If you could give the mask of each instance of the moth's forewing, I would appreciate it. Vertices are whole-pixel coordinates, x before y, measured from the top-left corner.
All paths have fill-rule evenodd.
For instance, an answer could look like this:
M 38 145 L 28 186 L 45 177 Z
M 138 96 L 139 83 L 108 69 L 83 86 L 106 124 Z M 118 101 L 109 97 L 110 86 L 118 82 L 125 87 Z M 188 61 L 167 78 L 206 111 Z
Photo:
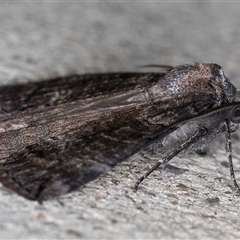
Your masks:
M 43 201 L 71 191 L 92 180 L 155 141 L 161 138 L 170 132 L 175 130 L 181 122 L 187 121 L 218 109 L 225 104 L 234 104 L 234 97 L 226 98 L 226 91 L 230 90 L 234 96 L 236 90 L 231 84 L 226 87 L 223 81 L 219 66 L 214 64 L 198 64 L 177 67 L 165 74 L 115 74 L 78 76 L 78 81 L 67 79 L 52 80 L 42 83 L 18 86 L 12 89 L 5 87 L 5 93 L 2 99 L 2 106 L 18 113 L 16 118 L 14 113 L 0 122 L 0 180 L 6 186 L 29 199 Z M 17 97 L 26 104 L 25 108 L 19 108 L 13 101 Z M 19 94 L 13 94 L 19 90 Z
M 96 99 L 103 97 L 108 97 L 113 95 L 127 92 L 134 89 L 142 88 L 146 88 L 157 82 L 160 78 L 164 76 L 164 73 L 113 73 L 111 74 L 96 74 L 78 75 L 53 79 L 47 81 L 9 86 L 0 87 L 0 106 L 2 110 L 2 115 L 8 115 L 14 112 L 20 113 L 26 111 L 30 113 L 36 111 L 43 110 L 52 106 L 57 107 L 62 104 L 68 104 L 72 102 L 79 101 L 85 102 L 88 99 Z

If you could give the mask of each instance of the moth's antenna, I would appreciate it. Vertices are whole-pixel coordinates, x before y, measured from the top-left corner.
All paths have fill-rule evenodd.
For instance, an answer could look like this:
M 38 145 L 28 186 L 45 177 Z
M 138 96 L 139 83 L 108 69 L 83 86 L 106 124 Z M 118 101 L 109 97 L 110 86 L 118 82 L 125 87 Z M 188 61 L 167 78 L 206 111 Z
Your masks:
M 239 195 L 240 193 L 240 188 L 236 180 L 234 171 L 233 167 L 232 156 L 232 149 L 231 136 L 230 123 L 229 119 L 226 119 L 225 122 L 225 147 L 228 158 L 229 167 L 230 171 L 230 174 L 234 184 L 235 190 L 236 190 Z
M 137 67 L 142 68 L 160 68 L 160 69 L 168 71 L 174 68 L 173 66 L 167 65 L 161 65 L 153 64 L 150 64 L 146 65 L 137 65 Z
M 134 192 L 136 192 L 140 183 L 146 178 L 155 170 L 159 167 L 159 166 L 164 165 L 168 162 L 183 150 L 200 139 L 202 137 L 208 132 L 207 128 L 203 127 L 199 129 L 196 134 L 191 137 L 186 141 L 182 144 L 176 149 L 165 157 L 162 161 L 160 160 L 148 171 L 140 178 L 139 179 L 134 186 Z

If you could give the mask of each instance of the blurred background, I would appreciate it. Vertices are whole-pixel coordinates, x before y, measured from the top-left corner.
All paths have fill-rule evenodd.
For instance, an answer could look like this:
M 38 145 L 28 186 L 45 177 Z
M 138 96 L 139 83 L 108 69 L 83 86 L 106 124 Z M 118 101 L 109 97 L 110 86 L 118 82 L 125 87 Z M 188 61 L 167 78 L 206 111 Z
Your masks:
M 198 62 L 208 62 L 217 63 L 223 67 L 226 75 L 240 89 L 240 26 L 240 2 L 203 2 L 199 1 L 189 2 L 139 2 L 135 1 L 121 2 L 106 1 L 82 2 L 22 2 L 0 2 L 0 78 L 1 84 L 35 81 L 77 73 L 115 72 L 122 71 L 157 71 L 158 69 L 146 69 L 138 66 L 150 64 L 174 65 Z M 17 238 L 31 239 L 64 238 L 100 238 L 111 239 L 120 238 L 129 239 L 138 238 L 225 239 L 233 239 L 240 238 L 239 222 L 240 204 L 239 198 L 233 194 L 227 163 L 227 157 L 224 151 L 224 142 L 220 139 L 212 148 L 212 153 L 204 156 L 190 155 L 175 162 L 175 167 L 169 167 L 163 172 L 158 172 L 146 182 L 136 195 L 130 190 L 135 181 L 149 166 L 146 162 L 137 160 L 121 164 L 117 168 L 76 192 L 55 201 L 47 202 L 42 205 L 23 199 L 2 186 L 0 188 L 0 238 L 12 239 Z M 240 169 L 239 158 L 239 138 L 236 134 L 234 138 L 235 145 L 234 154 L 236 169 Z
M 240 52 L 238 41 L 240 34 L 239 24 L 240 20 L 239 11 L 240 7 L 239 3 L 193 2 L 112 2 L 108 1 L 96 2 L 47 2 L 43 3 L 35 2 L 1 3 L 0 12 L 0 42 L 1 54 L 0 58 L 1 64 L 0 69 L 1 81 L 5 82 L 9 80 L 32 80 L 73 73 L 120 71 L 142 71 L 137 66 L 149 64 L 164 64 L 173 65 L 197 62 L 216 62 L 223 66 L 228 75 L 236 81 L 239 74 L 238 69 Z

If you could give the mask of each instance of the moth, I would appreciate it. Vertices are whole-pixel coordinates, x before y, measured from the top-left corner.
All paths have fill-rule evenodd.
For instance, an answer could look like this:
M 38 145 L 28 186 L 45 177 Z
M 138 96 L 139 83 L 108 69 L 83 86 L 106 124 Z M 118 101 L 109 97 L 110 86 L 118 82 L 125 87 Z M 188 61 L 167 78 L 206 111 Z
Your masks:
M 240 119 L 240 94 L 225 76 L 222 69 L 219 65 L 211 63 L 197 63 L 192 65 L 182 65 L 175 67 L 170 67 L 166 70 L 158 73 L 116 73 L 77 75 L 39 82 L 0 87 L 0 181 L 6 187 L 28 199 L 42 202 L 70 192 L 95 179 L 101 174 L 105 173 L 119 163 L 126 160 L 143 149 L 157 144 L 166 150 L 166 155 L 161 159 L 139 179 L 134 187 L 135 192 L 140 182 L 144 179 L 158 167 L 165 164 L 180 152 L 190 150 L 198 150 L 209 144 L 218 134 L 225 132 L 226 140 L 226 149 L 229 161 L 230 171 L 236 190 L 240 193 L 240 189 L 235 179 L 232 161 L 231 132 L 238 130 Z

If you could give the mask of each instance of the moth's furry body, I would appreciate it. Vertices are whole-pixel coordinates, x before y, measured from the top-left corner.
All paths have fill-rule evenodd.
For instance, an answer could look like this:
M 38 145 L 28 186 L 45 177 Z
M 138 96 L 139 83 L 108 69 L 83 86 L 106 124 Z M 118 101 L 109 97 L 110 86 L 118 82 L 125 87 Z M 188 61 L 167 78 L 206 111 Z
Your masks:
M 225 130 L 224 124 L 226 119 L 230 119 L 234 113 L 234 108 L 240 104 L 239 94 L 223 73 L 221 67 L 215 64 L 196 64 L 194 65 L 185 65 L 172 68 L 164 73 L 135 73 L 99 74 L 76 76 L 56 79 L 43 82 L 1 87 L 0 92 L 1 113 L 0 118 L 0 181 L 7 187 L 28 199 L 42 201 L 67 193 L 96 178 L 101 174 L 108 171 L 117 164 L 127 159 L 134 154 L 156 142 L 160 141 L 167 151 L 171 152 L 171 149 L 191 138 L 202 127 L 208 130 L 199 140 L 199 136 L 184 150 L 201 148 L 208 144 L 216 135 Z M 232 130 L 238 129 L 238 123 L 230 123 Z

